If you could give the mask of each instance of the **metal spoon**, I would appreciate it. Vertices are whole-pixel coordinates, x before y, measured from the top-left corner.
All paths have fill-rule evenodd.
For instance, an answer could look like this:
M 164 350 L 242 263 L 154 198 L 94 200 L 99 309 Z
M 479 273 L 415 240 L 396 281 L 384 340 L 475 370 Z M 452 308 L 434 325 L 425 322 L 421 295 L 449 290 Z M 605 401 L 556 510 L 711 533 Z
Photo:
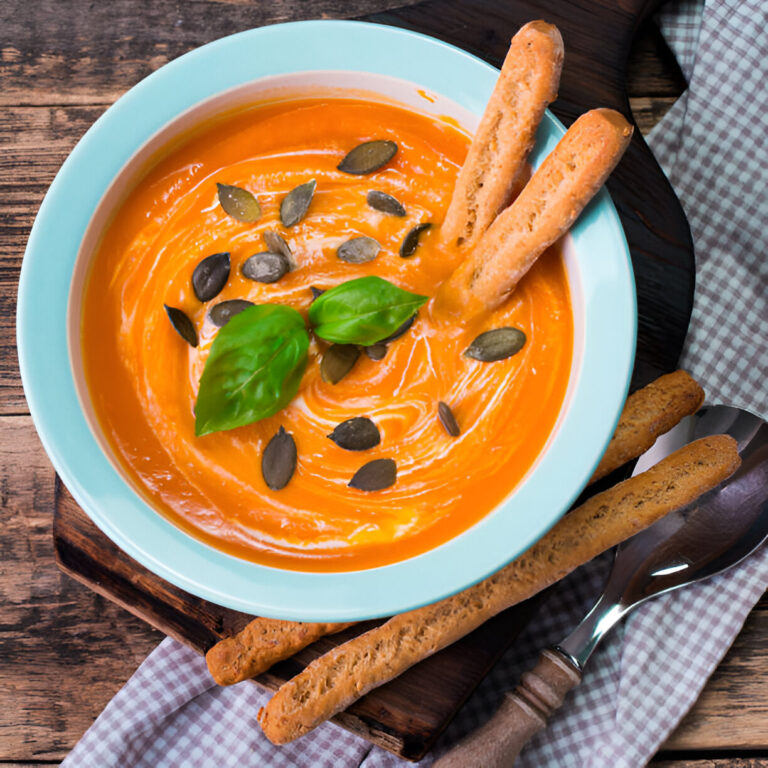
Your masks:
M 712 406 L 701 410 L 661 437 L 638 461 L 633 474 L 641 473 L 681 446 L 699 438 L 717 434 L 729 434 L 737 441 L 743 464 L 730 479 L 692 504 L 667 516 L 617 547 L 613 568 L 601 597 L 577 628 L 557 646 L 543 651 L 535 669 L 525 674 L 516 690 L 505 694 L 504 701 L 494 717 L 435 763 L 434 768 L 508 768 L 530 737 L 545 727 L 547 717 L 560 706 L 565 695 L 581 681 L 583 667 L 604 635 L 633 608 L 652 597 L 709 577 L 738 563 L 762 544 L 768 536 L 768 423 L 747 411 L 727 406 Z

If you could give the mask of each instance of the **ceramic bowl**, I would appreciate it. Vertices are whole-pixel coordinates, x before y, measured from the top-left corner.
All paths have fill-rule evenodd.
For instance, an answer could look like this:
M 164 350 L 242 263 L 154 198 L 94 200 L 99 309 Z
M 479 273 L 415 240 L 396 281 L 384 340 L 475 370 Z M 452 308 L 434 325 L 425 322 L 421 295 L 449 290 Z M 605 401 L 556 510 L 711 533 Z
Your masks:
M 241 103 L 257 101 L 276 90 L 291 92 L 313 87 L 369 90 L 422 111 L 452 117 L 473 131 L 496 81 L 497 71 L 472 55 L 428 37 L 390 27 L 343 21 L 311 21 L 264 27 L 218 40 L 169 63 L 127 92 L 92 126 L 63 165 L 44 200 L 30 236 L 22 267 L 17 324 L 21 373 L 32 416 L 48 455 L 67 487 L 96 525 L 130 556 L 161 577 L 194 594 L 224 606 L 254 614 L 294 620 L 356 620 L 393 614 L 441 599 L 489 575 L 528 548 L 559 519 L 587 482 L 613 431 L 626 393 L 635 350 L 636 310 L 633 277 L 626 241 L 607 191 L 599 192 L 566 239 L 564 249 L 574 309 L 574 355 L 567 395 L 552 437 L 526 478 L 503 503 L 461 535 L 422 555 L 380 568 L 344 573 L 306 573 L 265 567 L 224 554 L 187 535 L 154 510 L 132 488 L 111 456 L 92 414 L 84 386 L 78 339 L 79 307 L 86 268 L 102 227 L 131 180 L 157 149 L 195 123 Z M 532 163 L 537 165 L 562 136 L 563 126 L 548 112 L 540 129 Z

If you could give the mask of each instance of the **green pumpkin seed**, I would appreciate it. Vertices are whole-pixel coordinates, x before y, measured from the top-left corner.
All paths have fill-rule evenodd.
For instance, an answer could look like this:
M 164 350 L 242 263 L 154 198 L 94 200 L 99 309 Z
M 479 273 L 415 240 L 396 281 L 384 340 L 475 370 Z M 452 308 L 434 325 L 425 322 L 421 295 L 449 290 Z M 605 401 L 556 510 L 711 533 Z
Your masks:
M 394 197 L 382 191 L 376 190 L 371 190 L 367 195 L 366 199 L 369 206 L 374 209 L 387 214 L 399 217 L 403 217 L 407 214 L 404 206 Z
M 287 261 L 281 253 L 263 252 L 251 256 L 244 262 L 241 268 L 242 274 L 248 279 L 264 283 L 272 283 L 278 280 L 289 271 Z
M 381 439 L 379 429 L 369 417 L 354 417 L 339 424 L 327 437 L 344 449 L 354 451 L 367 450 L 374 447 L 380 443 Z
M 357 236 L 343 243 L 337 250 L 337 257 L 344 262 L 355 264 L 360 264 L 372 261 L 377 256 L 381 249 L 381 245 L 373 238 L 365 236 Z
M 292 436 L 281 426 L 277 433 L 271 438 L 262 456 L 262 474 L 265 482 L 270 489 L 274 491 L 280 490 L 287 485 L 294 473 L 297 462 L 297 451 L 295 442 Z
M 403 336 L 410 328 L 413 324 L 418 314 L 414 314 L 409 318 L 395 331 L 389 336 L 377 343 L 380 344 L 387 344 Z
M 192 275 L 192 284 L 194 292 L 199 301 L 204 302 L 211 300 L 219 294 L 226 284 L 230 274 L 230 252 L 221 252 L 209 256 L 203 259 L 195 268 Z
M 395 461 L 388 458 L 372 460 L 362 466 L 354 475 L 347 486 L 365 491 L 372 491 L 381 490 L 391 486 L 396 482 L 397 467 Z
M 360 354 L 360 350 L 356 345 L 350 344 L 333 344 L 327 349 L 322 358 L 320 367 L 321 377 L 324 382 L 334 385 L 340 381 L 351 371 L 358 359 Z
M 370 359 L 374 361 L 379 361 L 385 357 L 388 348 L 386 344 L 380 342 L 369 346 L 364 347 L 365 352 Z
M 283 226 L 288 227 L 292 227 L 304 218 L 308 210 L 316 188 L 316 181 L 313 179 L 296 187 L 290 191 L 282 201 L 280 209 L 280 215 Z
M 374 172 L 390 161 L 397 151 L 398 147 L 395 142 L 387 140 L 375 140 L 360 144 L 347 154 L 336 168 L 343 172 L 355 175 L 364 175 Z
M 514 327 L 502 327 L 485 332 L 479 335 L 464 352 L 464 356 L 483 362 L 492 362 L 508 358 L 519 352 L 526 343 L 526 336 L 524 332 Z
M 250 301 L 238 299 L 221 301 L 209 309 L 208 316 L 212 323 L 218 327 L 223 327 L 232 317 L 253 305 Z
M 312 302 L 325 292 L 326 289 L 321 289 L 314 286 L 310 286 L 310 290 L 312 294 Z
M 226 213 L 241 222 L 250 223 L 257 221 L 261 215 L 261 207 L 254 195 L 246 190 L 236 186 L 228 185 L 217 183 L 218 197 L 219 202 Z
M 439 401 L 438 406 L 438 419 L 449 436 L 454 437 L 458 437 L 460 434 L 460 429 L 451 408 L 444 401 Z
M 416 225 L 408 232 L 403 241 L 400 248 L 400 258 L 409 258 L 414 254 L 419 244 L 419 240 L 421 233 L 430 228 L 432 224 L 429 222 L 425 222 Z
M 290 247 L 286 240 L 277 232 L 273 230 L 266 230 L 263 234 L 263 238 L 269 252 L 282 254 L 289 265 L 289 269 L 292 270 L 296 268 L 296 264 Z
M 180 309 L 163 304 L 165 310 L 173 327 L 176 331 L 191 347 L 198 347 L 198 337 L 194 325 L 188 316 Z

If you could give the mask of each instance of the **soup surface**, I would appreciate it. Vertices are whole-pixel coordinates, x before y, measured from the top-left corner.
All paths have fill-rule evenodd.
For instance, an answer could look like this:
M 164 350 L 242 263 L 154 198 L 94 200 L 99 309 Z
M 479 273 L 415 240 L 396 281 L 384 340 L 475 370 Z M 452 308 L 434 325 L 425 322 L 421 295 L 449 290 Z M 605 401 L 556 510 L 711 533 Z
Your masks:
M 351 372 L 334 386 L 321 380 L 319 362 L 328 344 L 313 338 L 299 394 L 278 414 L 247 426 L 195 437 L 194 408 L 199 380 L 218 329 L 207 316 L 212 305 L 231 298 L 290 305 L 306 316 L 312 297 L 310 286 L 326 289 L 353 278 L 376 274 L 410 291 L 432 297 L 456 258 L 439 249 L 436 238 L 470 139 L 450 122 L 389 104 L 358 99 L 316 97 L 262 104 L 219 119 L 178 143 L 134 186 L 107 229 L 92 264 L 83 301 L 82 344 L 86 378 L 98 422 L 129 477 L 153 506 L 186 531 L 223 551 L 267 565 L 309 571 L 340 571 L 367 568 L 403 560 L 441 544 L 477 522 L 514 489 L 546 445 L 564 399 L 572 358 L 573 328 L 567 280 L 561 255 L 553 249 L 539 260 L 505 305 L 482 319 L 449 326 L 432 317 L 430 303 L 422 308 L 409 332 L 391 343 L 379 362 L 362 353 Z M 239 269 L 248 256 L 266 250 L 262 234 L 269 229 L 280 231 L 292 249 L 297 267 L 271 285 L 246 279 Z M 281 425 L 294 437 L 298 452 L 297 470 L 285 488 L 272 492 L 261 477 L 262 452 Z M 479 332 L 502 326 L 516 326 L 528 336 L 524 348 L 511 358 L 486 364 L 462 355 Z M 371 139 L 390 139 L 399 145 L 395 157 L 379 171 L 356 177 L 335 168 L 350 149 Z M 231 276 L 221 293 L 210 302 L 199 302 L 191 286 L 192 271 L 205 256 L 224 251 L 231 253 Z M 346 451 L 326 437 L 342 421 L 357 416 L 371 417 L 381 432 L 381 444 L 367 451 Z M 227 215 L 217 199 L 217 183 L 244 187 L 259 199 L 263 216 L 255 223 L 242 223 Z M 376 458 L 393 458 L 398 466 L 396 483 L 382 491 L 366 492 L 347 486 L 356 469 Z M 279 203 L 292 188 L 314 177 L 318 185 L 305 219 L 289 229 L 280 225 Z M 349 264 L 337 258 L 337 246 L 359 234 L 375 238 L 383 247 L 374 261 Z M 194 323 L 201 343 L 193 349 L 175 332 L 162 305 L 180 307 Z M 392 194 L 405 206 L 403 218 L 373 210 L 365 200 L 372 188 Z M 401 258 L 398 251 L 407 232 L 419 222 L 431 222 L 412 258 Z M 439 400 L 450 404 L 462 433 L 450 437 L 437 418 Z

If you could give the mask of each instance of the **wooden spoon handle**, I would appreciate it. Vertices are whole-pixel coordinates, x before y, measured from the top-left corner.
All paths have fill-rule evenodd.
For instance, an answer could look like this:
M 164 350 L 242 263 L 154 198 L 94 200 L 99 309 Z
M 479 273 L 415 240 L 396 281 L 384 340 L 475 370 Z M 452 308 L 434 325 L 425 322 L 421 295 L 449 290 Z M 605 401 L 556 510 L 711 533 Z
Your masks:
M 434 763 L 433 768 L 508 768 L 531 737 L 545 727 L 547 719 L 561 705 L 566 694 L 581 681 L 581 673 L 567 657 L 553 648 L 542 652 L 536 667 L 522 676 L 521 682 L 515 690 L 505 694 L 501 706 L 486 724 L 469 735 Z

